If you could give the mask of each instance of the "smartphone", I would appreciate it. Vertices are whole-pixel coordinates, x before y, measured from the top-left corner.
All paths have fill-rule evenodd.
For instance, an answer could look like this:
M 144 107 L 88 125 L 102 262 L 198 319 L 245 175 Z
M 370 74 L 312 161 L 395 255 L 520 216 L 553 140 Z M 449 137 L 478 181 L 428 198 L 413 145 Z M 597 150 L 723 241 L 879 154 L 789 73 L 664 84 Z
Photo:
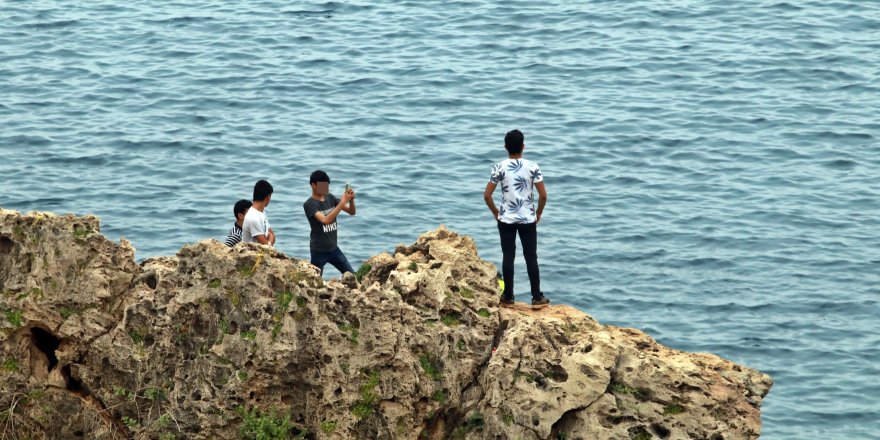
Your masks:
M 347 192 L 352 189 L 352 186 L 350 181 L 347 181 L 345 185 L 345 191 Z

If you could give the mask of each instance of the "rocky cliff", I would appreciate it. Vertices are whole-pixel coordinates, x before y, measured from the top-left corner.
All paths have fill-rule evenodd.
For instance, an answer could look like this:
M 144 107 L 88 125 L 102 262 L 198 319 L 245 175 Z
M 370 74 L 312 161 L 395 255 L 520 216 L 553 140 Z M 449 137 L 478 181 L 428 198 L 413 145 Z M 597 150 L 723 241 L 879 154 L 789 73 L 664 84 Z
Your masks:
M 338 281 L 323 281 L 309 263 L 252 243 L 230 249 L 213 240 L 184 246 L 175 257 L 152 258 L 137 265 L 129 242 L 114 243 L 101 236 L 97 217 L 0 211 L 0 438 L 176 439 L 303 438 L 328 439 L 755 439 L 760 433 L 760 404 L 773 383 L 769 376 L 709 354 L 684 353 L 660 345 L 640 331 L 603 325 L 578 310 L 560 304 L 537 312 L 526 309 L 499 309 L 495 266 L 479 258 L 473 240 L 441 228 L 423 235 L 412 245 L 368 259 L 358 277 L 349 275 Z

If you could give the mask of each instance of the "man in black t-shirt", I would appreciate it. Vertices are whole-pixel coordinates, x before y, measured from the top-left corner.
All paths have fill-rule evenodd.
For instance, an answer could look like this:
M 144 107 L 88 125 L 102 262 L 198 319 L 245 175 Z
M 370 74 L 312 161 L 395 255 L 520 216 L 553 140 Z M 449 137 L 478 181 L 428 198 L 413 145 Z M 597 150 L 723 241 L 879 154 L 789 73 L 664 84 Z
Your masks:
M 337 245 L 337 216 L 342 210 L 351 215 L 356 215 L 355 196 L 353 189 L 345 189 L 341 200 L 329 192 L 330 177 L 324 171 L 318 170 L 310 175 L 310 185 L 312 189 L 311 197 L 303 203 L 303 208 L 311 228 L 310 243 L 311 263 L 319 268 L 322 274 L 325 264 L 330 263 L 342 273 L 354 271 L 347 259 Z

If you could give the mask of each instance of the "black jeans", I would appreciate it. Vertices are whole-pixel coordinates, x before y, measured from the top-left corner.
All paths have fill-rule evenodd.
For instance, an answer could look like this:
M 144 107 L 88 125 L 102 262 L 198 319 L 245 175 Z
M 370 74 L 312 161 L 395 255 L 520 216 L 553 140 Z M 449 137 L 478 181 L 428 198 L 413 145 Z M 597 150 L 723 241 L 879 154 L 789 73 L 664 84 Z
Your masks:
M 518 231 L 523 250 L 523 255 L 525 259 L 531 287 L 531 293 L 534 300 L 543 297 L 540 287 L 540 278 L 537 257 L 537 240 L 536 223 L 522 224 L 509 224 L 498 221 L 498 226 L 503 257 L 502 269 L 504 282 L 504 288 L 503 297 L 508 300 L 513 299 L 514 285 L 514 263 L 516 248 L 516 236 Z

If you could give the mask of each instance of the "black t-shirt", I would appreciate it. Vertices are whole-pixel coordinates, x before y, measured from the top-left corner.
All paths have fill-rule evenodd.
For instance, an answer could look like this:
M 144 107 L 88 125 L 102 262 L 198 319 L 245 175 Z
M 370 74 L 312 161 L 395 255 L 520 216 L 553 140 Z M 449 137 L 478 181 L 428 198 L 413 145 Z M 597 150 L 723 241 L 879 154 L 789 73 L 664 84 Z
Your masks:
M 323 202 L 311 197 L 304 202 L 303 207 L 311 228 L 310 241 L 310 250 L 314 252 L 334 252 L 337 248 L 337 222 L 335 218 L 331 224 L 325 225 L 320 222 L 315 216 L 316 212 L 321 212 L 326 216 L 339 204 L 340 200 L 333 195 L 328 193 Z

